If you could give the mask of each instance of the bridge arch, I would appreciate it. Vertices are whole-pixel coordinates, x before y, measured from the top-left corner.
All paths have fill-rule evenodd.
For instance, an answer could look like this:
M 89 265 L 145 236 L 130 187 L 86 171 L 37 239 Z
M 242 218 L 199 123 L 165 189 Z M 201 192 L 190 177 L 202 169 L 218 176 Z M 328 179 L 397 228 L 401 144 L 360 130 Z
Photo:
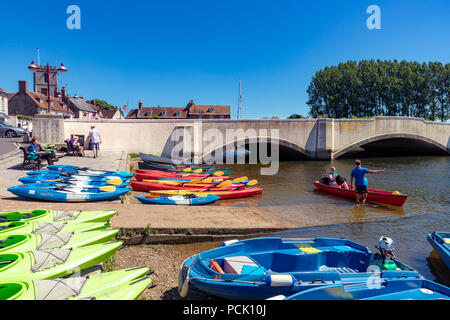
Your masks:
M 447 147 L 429 138 L 420 135 L 404 133 L 392 133 L 390 134 L 384 134 L 371 137 L 358 141 L 340 149 L 333 153 L 333 158 L 338 158 L 358 147 L 381 150 L 383 153 L 383 143 L 386 147 L 386 149 L 395 148 L 398 153 L 404 152 L 414 154 L 412 153 L 433 154 L 441 154 L 448 155 Z M 418 151 L 417 148 L 423 148 Z
M 279 148 L 279 160 L 308 160 L 313 158 L 307 151 L 305 148 L 291 141 L 284 139 L 274 139 L 268 136 L 258 136 L 254 137 L 249 137 L 228 142 L 220 146 L 214 146 L 208 150 L 204 151 L 199 159 L 200 163 L 212 157 L 214 157 L 216 152 L 224 152 L 228 150 L 233 150 L 234 147 L 239 146 L 244 146 L 248 150 L 250 145 L 254 145 L 263 142 L 267 142 L 268 145 L 273 143 L 277 143 Z M 270 152 L 270 146 L 266 149 Z M 250 149 L 254 149 L 254 147 L 250 147 Z

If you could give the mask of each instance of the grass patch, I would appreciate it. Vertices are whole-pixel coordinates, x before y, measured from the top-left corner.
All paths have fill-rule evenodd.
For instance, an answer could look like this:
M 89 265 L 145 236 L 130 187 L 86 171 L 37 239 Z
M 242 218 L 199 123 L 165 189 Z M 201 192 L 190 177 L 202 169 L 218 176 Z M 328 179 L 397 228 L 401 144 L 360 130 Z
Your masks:
M 137 158 L 140 157 L 139 154 L 135 153 L 130 153 L 129 155 L 131 159 Z
M 103 272 L 109 272 L 114 271 L 114 270 L 116 266 L 115 258 L 116 257 L 112 256 L 111 257 L 104 261 L 103 266 L 102 265 Z

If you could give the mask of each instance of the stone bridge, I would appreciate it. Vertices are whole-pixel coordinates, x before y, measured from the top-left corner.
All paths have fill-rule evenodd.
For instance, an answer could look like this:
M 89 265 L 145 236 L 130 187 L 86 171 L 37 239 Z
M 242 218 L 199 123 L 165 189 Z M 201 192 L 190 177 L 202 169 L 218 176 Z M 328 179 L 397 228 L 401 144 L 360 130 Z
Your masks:
M 50 133 L 44 119 L 35 119 L 33 123 L 34 133 L 44 143 L 62 143 L 58 137 L 70 138 L 70 134 L 80 134 L 87 135 L 93 123 L 100 130 L 103 141 L 101 148 L 112 150 L 123 150 L 129 153 L 141 152 L 169 156 L 180 151 L 191 156 L 197 161 L 205 161 L 222 150 L 242 145 L 251 150 L 252 145 L 266 141 L 280 149 L 280 159 L 314 159 L 323 160 L 339 158 L 358 147 L 377 152 L 392 151 L 399 153 L 440 154 L 448 155 L 450 150 L 450 123 L 433 122 L 418 118 L 396 117 L 376 117 L 368 120 L 332 119 L 303 119 L 239 120 L 230 119 L 192 120 L 99 120 L 95 121 L 79 120 L 61 120 L 60 126 L 52 124 L 52 139 L 46 140 Z M 61 134 L 55 134 L 54 130 L 60 130 Z

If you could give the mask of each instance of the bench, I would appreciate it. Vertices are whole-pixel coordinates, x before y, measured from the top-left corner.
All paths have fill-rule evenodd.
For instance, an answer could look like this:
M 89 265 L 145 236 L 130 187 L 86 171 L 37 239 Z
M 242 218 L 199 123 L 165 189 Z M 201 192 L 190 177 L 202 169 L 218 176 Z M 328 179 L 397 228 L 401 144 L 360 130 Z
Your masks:
M 41 160 L 38 154 L 34 153 L 35 152 L 30 152 L 26 149 L 24 147 L 20 147 L 20 148 L 23 152 L 24 159 L 22 165 L 22 169 L 25 169 L 25 167 L 30 166 L 37 168 L 37 170 L 40 170 L 41 166 Z

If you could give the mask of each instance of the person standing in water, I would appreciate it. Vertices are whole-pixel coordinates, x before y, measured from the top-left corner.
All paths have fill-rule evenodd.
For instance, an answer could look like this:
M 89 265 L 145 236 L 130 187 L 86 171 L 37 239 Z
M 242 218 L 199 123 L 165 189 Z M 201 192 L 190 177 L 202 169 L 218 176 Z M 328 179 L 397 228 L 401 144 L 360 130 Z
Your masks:
M 362 204 L 366 203 L 368 191 L 368 181 L 364 174 L 368 174 L 385 172 L 385 168 L 378 170 L 371 170 L 361 167 L 361 160 L 356 160 L 355 163 L 356 167 L 352 170 L 351 174 L 351 178 L 350 187 L 352 190 L 353 186 L 353 179 L 355 179 L 356 196 L 356 200 L 355 205 Z M 361 198 L 362 195 L 362 200 Z
M 88 140 L 89 138 L 89 142 L 92 146 L 94 155 L 94 158 L 98 157 L 99 147 L 102 142 L 100 132 L 96 129 L 94 125 L 92 125 L 90 130 Z

